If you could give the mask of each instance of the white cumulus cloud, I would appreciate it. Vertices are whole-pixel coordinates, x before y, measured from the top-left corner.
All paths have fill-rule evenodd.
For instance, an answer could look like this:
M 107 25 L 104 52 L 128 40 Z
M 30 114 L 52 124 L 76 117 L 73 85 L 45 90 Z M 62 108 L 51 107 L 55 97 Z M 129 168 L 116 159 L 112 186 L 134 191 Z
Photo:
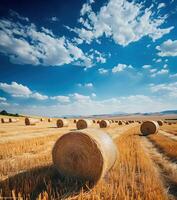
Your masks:
M 173 57 L 177 56 L 177 40 L 172 41 L 171 39 L 168 40 L 164 42 L 159 46 L 158 46 L 155 48 L 161 52 L 158 52 L 158 55 L 162 57 L 169 56 L 173 56 Z
M 92 61 L 86 57 L 83 51 L 71 42 L 64 36 L 60 37 L 55 36 L 52 31 L 48 29 L 43 27 L 40 29 L 35 26 L 35 24 L 28 22 L 24 22 L 26 23 L 20 21 L 15 23 L 7 19 L 0 19 L 0 52 L 8 56 L 9 56 L 11 62 L 19 64 L 23 64 L 55 66 L 60 66 L 66 64 L 73 63 L 77 61 L 83 63 L 83 65 L 87 67 Z
M 56 100 L 61 103 L 69 103 L 70 102 L 70 98 L 67 96 L 55 96 L 51 97 L 52 100 Z
M 130 69 L 134 68 L 130 65 L 122 64 L 118 64 L 118 65 L 112 68 L 112 73 L 118 73 L 124 71 L 126 69 Z
M 21 84 L 15 83 L 17 82 L 13 82 L 10 84 L 4 83 L 0 83 L 0 89 L 14 97 L 29 98 L 33 98 L 39 100 L 44 100 L 48 99 L 48 96 L 40 94 L 41 93 L 31 91 L 28 87 Z
M 4 97 L 0 97 L 0 101 L 5 101 L 8 100 Z
M 169 70 L 167 69 L 162 69 L 158 71 L 155 69 L 154 70 L 152 75 L 151 73 L 151 77 L 155 77 L 159 75 L 164 75 L 169 73 Z M 151 70 L 151 72 L 152 72 L 152 71 Z
M 158 85 L 154 84 L 151 84 L 150 86 L 150 90 L 154 93 L 160 93 L 165 95 L 166 96 L 175 97 L 176 99 L 177 95 L 177 82 L 172 82 L 174 83 L 170 83 L 156 84 Z
M 143 65 L 142 67 L 143 69 L 147 69 L 151 68 L 151 65 Z
M 160 28 L 166 21 L 167 16 L 157 16 L 158 14 L 154 11 L 152 6 L 145 9 L 143 3 L 139 3 L 134 1 L 129 2 L 128 0 L 111 0 L 102 6 L 98 12 L 94 12 L 92 9 L 92 5 L 88 3 L 83 4 L 80 14 L 81 15 L 79 21 L 82 27 L 78 28 L 69 29 L 78 34 L 79 38 L 83 40 L 87 43 L 91 43 L 94 39 L 98 39 L 104 36 L 111 38 L 119 45 L 126 46 L 131 43 L 139 40 L 145 36 L 149 36 L 154 41 L 160 38 L 165 34 L 169 33 L 174 27 Z M 160 6 L 162 9 L 162 3 Z
M 107 74 L 108 73 L 108 69 L 103 68 L 99 68 L 98 71 L 100 74 Z

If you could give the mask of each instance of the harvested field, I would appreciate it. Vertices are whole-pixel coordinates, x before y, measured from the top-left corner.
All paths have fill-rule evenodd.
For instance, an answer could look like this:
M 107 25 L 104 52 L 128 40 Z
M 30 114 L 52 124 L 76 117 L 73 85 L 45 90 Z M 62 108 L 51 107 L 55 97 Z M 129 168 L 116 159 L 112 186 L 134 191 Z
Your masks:
M 119 125 L 116 121 L 103 129 L 97 123 L 93 123 L 91 129 L 104 131 L 111 137 L 117 148 L 117 159 L 114 165 L 97 184 L 91 181 L 86 180 L 82 181 L 74 178 L 65 177 L 59 174 L 52 162 L 52 150 L 54 145 L 58 138 L 69 132 L 86 130 L 77 130 L 76 125 L 73 119 L 68 119 L 68 126 L 57 128 L 57 119 L 52 119 L 50 123 L 45 119 L 39 122 L 34 126 L 25 126 L 24 118 L 20 118 L 19 122 L 13 123 L 5 123 L 0 125 L 0 192 L 0 197 L 22 197 L 28 199 L 101 199 L 115 199 L 125 200 L 140 199 L 145 200 L 168 199 L 172 200 L 177 198 L 177 192 L 175 188 L 177 181 L 176 172 L 177 166 L 174 162 L 177 158 L 177 141 L 164 135 L 162 130 L 167 130 L 168 125 L 162 125 L 158 133 L 147 136 L 141 136 L 139 123 L 132 123 Z M 169 128 L 172 131 L 177 129 L 177 124 Z M 73 144 L 77 146 L 77 139 Z

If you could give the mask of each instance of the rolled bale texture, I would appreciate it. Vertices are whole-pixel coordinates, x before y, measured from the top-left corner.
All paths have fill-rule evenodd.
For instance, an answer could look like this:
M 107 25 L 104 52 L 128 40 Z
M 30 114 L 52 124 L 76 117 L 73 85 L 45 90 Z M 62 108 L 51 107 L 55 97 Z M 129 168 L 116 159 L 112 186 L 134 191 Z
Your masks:
M 17 118 L 9 118 L 9 122 L 12 123 L 18 122 L 20 120 Z
M 40 122 L 40 119 L 32 118 L 26 117 L 25 120 L 25 125 L 28 125 L 26 126 L 31 125 L 37 125 L 35 124 Z
M 9 123 L 9 119 L 7 118 L 1 118 L 1 122 L 4 123 Z
M 162 120 L 158 120 L 157 123 L 160 125 L 158 126 L 162 126 L 163 125 L 163 121 Z
M 91 127 L 93 123 L 91 120 L 85 119 L 79 119 L 76 124 L 77 129 L 85 129 Z
M 123 122 L 122 121 L 118 121 L 118 125 L 123 125 Z
M 142 134 L 145 135 L 154 134 L 158 132 L 159 126 L 157 122 L 155 121 L 144 121 L 141 125 L 140 129 Z
M 90 128 L 92 129 L 85 129 L 81 131 L 77 131 L 71 132 L 65 134 L 57 140 L 53 148 L 52 154 L 53 162 L 58 171 L 62 176 L 67 177 L 74 178 L 85 181 L 89 181 L 95 184 L 111 169 L 115 162 L 117 157 L 117 149 L 110 136 L 101 130 L 97 129 Z
M 107 120 L 101 120 L 99 124 L 100 128 L 105 128 L 110 127 L 110 122 Z
M 58 119 L 56 123 L 56 124 L 58 128 L 67 127 L 69 126 L 68 120 L 66 119 Z

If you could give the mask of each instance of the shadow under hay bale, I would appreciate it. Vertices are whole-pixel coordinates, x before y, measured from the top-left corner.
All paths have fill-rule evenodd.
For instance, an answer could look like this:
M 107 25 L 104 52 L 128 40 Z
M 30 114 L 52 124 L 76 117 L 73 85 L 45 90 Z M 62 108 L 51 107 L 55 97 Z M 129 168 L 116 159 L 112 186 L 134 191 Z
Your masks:
M 18 174 L 0 182 L 0 186 L 1 196 L 5 198 L 5 197 L 12 198 L 12 191 L 14 196 L 18 197 L 19 193 L 23 199 L 38 199 L 38 198 L 40 194 L 45 192 L 49 195 L 49 199 L 64 199 L 68 197 L 72 197 L 78 194 L 81 190 L 82 189 L 87 190 L 93 186 L 94 185 L 90 182 L 91 183 L 81 181 L 77 179 L 64 177 L 60 175 L 53 165 L 42 167 L 32 169 L 28 171 Z

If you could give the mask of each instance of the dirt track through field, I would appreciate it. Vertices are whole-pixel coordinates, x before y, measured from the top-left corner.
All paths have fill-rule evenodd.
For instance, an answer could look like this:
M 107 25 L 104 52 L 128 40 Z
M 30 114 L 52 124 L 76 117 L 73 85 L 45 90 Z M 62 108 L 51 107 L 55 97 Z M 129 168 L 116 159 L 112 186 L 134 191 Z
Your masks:
M 172 199 L 177 199 L 177 164 L 173 162 L 170 161 L 163 153 L 159 152 L 159 150 L 153 145 L 154 144 L 147 139 L 149 138 L 144 137 L 142 138 L 141 139 L 143 144 L 147 150 L 147 151 L 154 162 L 155 163 L 156 163 L 159 168 L 159 171 L 162 175 L 163 181 L 168 191 L 169 198 Z

